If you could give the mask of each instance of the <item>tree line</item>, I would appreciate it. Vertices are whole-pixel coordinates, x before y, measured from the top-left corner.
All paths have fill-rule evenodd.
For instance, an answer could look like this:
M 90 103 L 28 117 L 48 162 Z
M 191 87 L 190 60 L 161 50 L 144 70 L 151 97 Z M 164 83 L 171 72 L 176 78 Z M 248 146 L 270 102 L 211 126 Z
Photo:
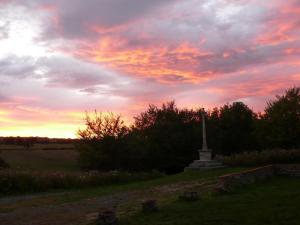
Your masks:
M 80 153 L 79 162 L 83 169 L 102 170 L 119 170 L 136 171 L 157 170 L 172 173 L 182 171 L 185 166 L 198 157 L 197 149 L 201 148 L 202 143 L 201 116 L 201 109 L 181 109 L 176 106 L 175 101 L 165 103 L 160 107 L 150 104 L 148 109 L 135 117 L 132 126 L 126 126 L 120 115 L 100 113 L 96 111 L 92 114 L 87 114 L 85 119 L 86 129 L 77 131 L 81 141 L 77 146 Z M 229 155 L 247 151 L 256 151 L 279 148 L 286 149 L 295 149 L 300 147 L 300 87 L 294 87 L 285 91 L 284 95 L 279 95 L 269 102 L 268 101 L 263 113 L 256 113 L 243 102 L 234 102 L 208 111 L 206 118 L 208 145 L 213 151 L 213 155 Z
M 78 139 L 64 138 L 57 138 L 39 137 L 27 137 L 13 136 L 10 136 L 6 137 L 0 137 L 0 144 L 9 145 L 19 145 L 23 146 L 37 144 L 70 144 L 75 143 L 79 140 Z

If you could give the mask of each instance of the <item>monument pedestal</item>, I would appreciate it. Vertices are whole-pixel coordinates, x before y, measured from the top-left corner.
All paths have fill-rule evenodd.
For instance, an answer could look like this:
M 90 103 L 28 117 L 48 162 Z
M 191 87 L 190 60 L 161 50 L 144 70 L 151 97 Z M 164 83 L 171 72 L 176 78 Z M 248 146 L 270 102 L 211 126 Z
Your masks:
M 215 160 L 212 160 L 212 152 L 209 150 L 200 150 L 199 152 L 200 160 L 194 160 L 189 166 L 184 169 L 185 171 L 196 170 L 207 170 L 212 169 L 223 168 L 224 166 L 222 163 Z

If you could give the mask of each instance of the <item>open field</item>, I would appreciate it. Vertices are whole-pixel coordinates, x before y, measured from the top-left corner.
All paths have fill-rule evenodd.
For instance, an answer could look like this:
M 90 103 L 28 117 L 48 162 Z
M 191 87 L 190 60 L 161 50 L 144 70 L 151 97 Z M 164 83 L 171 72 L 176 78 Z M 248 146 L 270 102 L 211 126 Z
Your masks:
M 70 171 L 79 170 L 77 163 L 77 159 L 78 153 L 74 150 L 34 150 L 36 149 L 28 150 L 15 150 L 12 149 L 8 150 L 1 150 L 1 157 L 14 169 L 44 171 Z

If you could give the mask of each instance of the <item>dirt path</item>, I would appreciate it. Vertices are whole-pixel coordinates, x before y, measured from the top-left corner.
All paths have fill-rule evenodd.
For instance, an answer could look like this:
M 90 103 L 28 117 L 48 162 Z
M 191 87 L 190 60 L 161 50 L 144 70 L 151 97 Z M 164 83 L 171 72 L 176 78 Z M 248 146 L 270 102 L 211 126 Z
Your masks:
M 36 207 L 32 207 L 18 208 L 11 212 L 5 213 L 1 213 L 0 216 L 1 225 L 72 225 L 83 224 L 86 220 L 86 215 L 95 212 L 99 211 L 105 208 L 112 208 L 121 203 L 126 202 L 135 196 L 135 192 L 126 192 L 124 193 L 120 193 L 109 196 L 105 196 L 98 198 L 88 199 L 77 202 L 71 203 L 66 203 L 58 205 L 47 205 Z
M 85 225 L 87 221 L 87 216 L 93 213 L 98 212 L 104 209 L 111 209 L 123 204 L 139 201 L 144 198 L 156 196 L 156 194 L 165 195 L 180 191 L 198 187 L 205 189 L 209 188 L 213 184 L 210 182 L 197 182 L 184 182 L 175 184 L 165 185 L 145 190 L 122 192 L 110 195 L 81 200 L 76 202 L 59 204 L 53 204 L 30 207 L 18 207 L 9 212 L 4 212 L 0 213 L 0 225 Z M 26 196 L 22 198 L 33 198 L 36 196 Z M 9 202 L 9 198 L 0 201 L 2 205 L 4 200 Z M 19 197 L 10 199 L 13 201 L 17 201 Z
M 14 196 L 4 197 L 0 198 L 0 204 L 9 204 L 14 203 L 20 201 L 28 200 L 32 200 L 38 198 L 56 196 L 63 195 L 67 192 L 60 192 L 58 193 L 43 193 L 39 194 L 25 195 Z M 2 225 L 1 223 L 0 225 Z

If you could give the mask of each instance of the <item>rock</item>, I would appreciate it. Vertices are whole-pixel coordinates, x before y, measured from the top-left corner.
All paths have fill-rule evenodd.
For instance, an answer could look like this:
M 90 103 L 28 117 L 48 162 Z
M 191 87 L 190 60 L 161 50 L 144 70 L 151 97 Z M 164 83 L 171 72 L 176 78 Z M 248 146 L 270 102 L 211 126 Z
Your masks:
M 158 210 L 158 208 L 156 200 L 147 200 L 143 202 L 142 205 L 142 210 L 144 213 L 148 213 L 157 212 Z
M 99 213 L 97 212 L 95 213 L 90 213 L 86 215 L 86 220 L 87 224 L 91 224 L 95 222 L 97 219 L 99 215 Z
M 199 200 L 199 197 L 198 192 L 184 192 L 183 194 L 179 196 L 179 200 L 190 201 L 195 201 Z
M 104 211 L 98 214 L 98 217 L 96 221 L 96 225 L 117 225 L 118 223 L 118 217 L 117 219 L 116 214 L 115 212 L 110 210 L 105 210 L 107 211 Z

